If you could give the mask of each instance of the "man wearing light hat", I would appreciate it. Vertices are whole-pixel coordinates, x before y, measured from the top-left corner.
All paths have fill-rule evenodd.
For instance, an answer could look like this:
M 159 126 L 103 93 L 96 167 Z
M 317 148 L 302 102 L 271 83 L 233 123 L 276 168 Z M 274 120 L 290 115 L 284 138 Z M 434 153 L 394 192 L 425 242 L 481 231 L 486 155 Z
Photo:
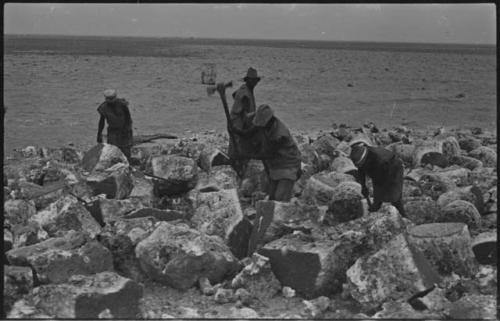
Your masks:
M 372 179 L 373 187 L 374 201 L 368 210 L 372 212 L 379 210 L 383 202 L 389 202 L 396 207 L 402 216 L 406 217 L 402 200 L 403 174 L 403 162 L 396 154 L 382 147 L 372 147 L 361 141 L 352 141 L 351 146 L 350 158 L 358 169 L 358 181 L 362 187 L 362 194 L 368 198 L 369 193 L 365 183 L 366 175 Z
M 248 161 L 236 155 L 242 152 L 245 153 L 255 153 L 259 148 L 258 143 L 259 139 L 255 139 L 254 135 L 258 133 L 257 129 L 253 126 L 252 121 L 256 108 L 254 90 L 261 78 L 259 77 L 256 69 L 249 67 L 246 76 L 242 79 L 245 83 L 242 85 L 232 94 L 234 102 L 229 114 L 231 124 L 228 124 L 228 128 L 229 134 L 234 138 L 229 141 L 228 153 L 233 162 L 233 167 L 241 176 L 244 172 Z M 225 93 L 225 86 L 218 84 L 217 89 L 222 97 Z
M 301 176 L 301 154 L 286 125 L 274 115 L 273 110 L 267 105 L 260 105 L 256 111 L 252 123 L 262 134 L 262 140 L 260 143 L 260 150 L 254 154 L 241 154 L 247 158 L 262 159 L 269 181 L 269 200 L 273 200 L 287 202 L 292 198 L 293 187 L 295 182 Z
M 123 152 L 126 157 L 130 160 L 132 141 L 133 143 L 132 121 L 127 101 L 125 99 L 117 98 L 116 91 L 112 89 L 108 89 L 104 91 L 105 101 L 99 106 L 97 110 L 100 115 L 100 118 L 98 126 L 97 143 L 102 143 L 102 133 L 106 121 L 108 125 L 107 132 L 107 143 L 117 146 Z

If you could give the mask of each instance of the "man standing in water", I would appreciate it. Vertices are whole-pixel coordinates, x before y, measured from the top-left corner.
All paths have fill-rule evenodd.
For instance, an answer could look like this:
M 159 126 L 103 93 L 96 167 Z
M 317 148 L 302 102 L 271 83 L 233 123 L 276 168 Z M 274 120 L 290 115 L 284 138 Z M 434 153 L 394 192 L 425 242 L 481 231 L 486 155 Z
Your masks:
M 127 101 L 125 99 L 117 98 L 116 91 L 112 89 L 104 90 L 105 101 L 99 106 L 97 110 L 100 115 L 97 137 L 97 143 L 102 143 L 102 132 L 106 121 L 108 125 L 107 132 L 107 143 L 118 146 L 130 162 L 131 148 L 133 142 L 132 121 Z

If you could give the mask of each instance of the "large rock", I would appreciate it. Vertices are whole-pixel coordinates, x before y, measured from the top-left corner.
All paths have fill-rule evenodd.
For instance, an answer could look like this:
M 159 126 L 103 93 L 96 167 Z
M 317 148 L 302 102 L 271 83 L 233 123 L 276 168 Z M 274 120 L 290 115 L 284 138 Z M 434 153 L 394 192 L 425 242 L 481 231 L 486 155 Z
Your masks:
M 29 201 L 21 199 L 17 200 L 7 200 L 4 204 L 4 226 L 23 225 L 27 223 L 28 219 L 35 215 L 36 211 L 35 205 L 33 201 Z
M 471 171 L 468 169 L 455 166 L 451 167 L 449 167 L 440 171 L 436 172 L 436 176 L 437 175 L 441 177 L 445 179 L 443 180 L 448 180 L 452 181 L 455 185 L 459 186 L 463 186 L 470 185 L 470 181 L 469 176 Z
M 433 290 L 423 296 L 415 297 L 408 302 L 414 307 L 420 310 L 425 310 L 429 312 L 439 314 L 435 319 L 444 319 L 449 308 L 451 303 L 446 297 L 446 293 L 445 289 L 436 286 Z
M 43 168 L 47 162 L 39 157 L 31 157 L 27 158 L 22 158 L 4 162 L 3 173 L 4 177 L 8 179 L 21 180 L 38 184 L 43 183 Z
M 437 204 L 442 208 L 446 207 L 450 203 L 457 200 L 462 200 L 467 201 L 473 204 L 476 208 L 480 214 L 484 212 L 484 203 L 483 196 L 480 189 L 476 186 L 472 185 L 466 187 L 458 188 L 454 189 L 443 194 L 439 196 L 437 200 Z
M 495 186 L 497 186 L 498 178 L 497 171 L 496 167 L 494 168 L 480 168 L 473 170 L 470 174 L 470 183 L 479 187 L 483 193 Z
M 34 245 L 13 249 L 7 252 L 7 258 L 12 265 L 29 266 L 34 270 L 36 283 L 62 283 L 67 281 L 70 276 L 78 274 L 87 275 L 105 271 L 113 270 L 111 253 L 96 241 L 88 239 L 84 234 L 71 231 L 64 237 L 52 238 Z
M 129 198 L 134 199 L 139 199 L 143 205 L 148 207 L 153 205 L 155 203 L 154 186 L 152 180 L 140 172 L 134 171 L 131 176 L 132 180 L 133 188 L 130 193 Z
M 45 285 L 35 288 L 23 299 L 17 302 L 7 317 L 12 318 L 31 318 L 37 315 L 44 315 L 50 318 L 77 319 L 99 319 L 105 315 L 112 318 L 125 318 L 134 319 L 140 316 L 140 301 L 143 295 L 143 286 L 131 280 L 124 278 L 113 272 L 102 272 L 91 276 L 75 275 L 66 284 L 52 285 Z
M 196 197 L 194 214 L 191 219 L 193 223 L 200 232 L 210 235 L 217 235 L 223 239 L 237 258 L 241 259 L 247 255 L 248 244 L 252 228 L 250 221 L 243 214 L 236 189 L 228 189 L 214 192 L 198 193 Z
M 474 170 L 474 169 L 483 167 L 483 163 L 479 160 L 468 156 L 458 155 L 459 156 L 454 156 L 450 158 L 450 164 L 459 166 L 470 170 Z
M 411 179 L 407 178 L 403 180 L 402 196 L 404 200 L 405 199 L 414 197 L 418 197 L 423 195 L 423 192 L 421 188 L 418 183 L 412 179 Z
M 140 199 L 135 198 L 120 200 L 97 198 L 87 205 L 87 208 L 92 215 L 101 225 L 105 225 L 118 219 L 137 210 L 145 207 Z
M 196 186 L 197 178 L 197 167 L 196 163 L 193 159 L 186 157 L 174 155 L 160 155 L 152 158 L 151 162 L 152 166 L 152 174 L 160 179 L 155 179 L 155 191 L 157 196 L 162 196 L 166 195 L 168 196 L 181 194 L 187 192 Z
M 202 170 L 206 172 L 210 172 L 213 167 L 217 166 L 226 165 L 230 165 L 231 161 L 229 157 L 224 153 L 220 150 L 216 148 L 205 148 L 200 154 L 198 160 L 198 165 Z
M 202 172 L 199 175 L 198 181 L 195 189 L 202 192 L 216 191 L 224 189 L 234 189 L 238 188 L 238 179 L 237 174 L 231 166 L 218 166 L 214 167 L 207 173 Z
M 68 231 L 72 230 L 87 233 L 93 238 L 100 232 L 101 228 L 99 224 L 85 207 L 73 196 L 66 196 L 53 203 L 44 210 L 40 211 L 31 217 L 30 221 L 36 222 L 47 232 L 50 237 L 55 237 L 64 236 Z
M 481 140 L 478 139 L 472 136 L 466 136 L 459 139 L 458 142 L 461 149 L 467 152 L 469 152 L 481 146 Z
M 62 162 L 70 164 L 76 164 L 80 162 L 83 158 L 83 153 L 71 146 L 66 146 L 59 148 L 50 148 L 42 147 L 40 150 L 40 156 L 47 159 L 55 160 L 59 162 Z
M 332 227 L 324 228 L 323 231 L 328 233 L 328 237 L 332 239 L 342 239 L 344 243 L 350 243 L 355 246 L 356 253 L 352 252 L 349 257 L 352 263 L 360 257 L 366 254 L 378 251 L 394 237 L 406 230 L 408 221 L 402 219 L 397 209 L 393 206 L 389 204 L 383 204 L 380 210 L 361 217 Z
M 250 258 L 246 260 L 244 268 L 234 277 L 231 283 L 231 287 L 234 289 L 244 288 L 249 292 L 251 296 L 265 302 L 273 298 L 281 289 L 281 285 L 274 275 L 271 269 L 271 265 L 267 257 L 254 253 Z
M 440 315 L 438 314 L 427 311 L 420 311 L 416 310 L 407 302 L 399 300 L 401 301 L 389 301 L 382 304 L 382 310 L 376 313 L 371 317 L 374 319 L 405 320 L 410 319 L 421 319 L 425 320 L 440 319 Z
M 25 182 L 19 182 L 19 194 L 17 198 L 22 199 L 33 201 L 37 210 L 41 210 L 65 195 L 67 187 L 66 182 L 62 181 L 59 182 L 53 183 L 42 186 L 33 183 Z
M 481 217 L 478 211 L 475 206 L 471 203 L 463 200 L 456 200 L 446 205 L 442 210 L 436 222 L 461 222 L 466 224 L 470 229 L 474 229 L 478 227 L 481 221 Z
M 320 206 L 327 205 L 335 188 L 323 182 L 319 179 L 313 176 L 307 179 L 302 193 L 303 199 L 312 204 L 316 204 Z
M 481 264 L 497 264 L 497 229 L 492 230 L 494 231 L 490 231 L 481 233 L 475 237 L 472 243 L 472 250 L 474 253 L 476 260 Z
M 497 194 L 497 187 L 493 187 L 485 193 L 483 194 L 484 208 L 484 212 L 480 214 L 485 215 L 495 213 L 497 213 L 497 200 L 498 202 Z
M 135 252 L 140 262 L 141 267 L 145 273 L 155 280 L 178 289 L 187 289 L 193 286 L 200 278 L 207 277 L 212 284 L 221 282 L 225 278 L 235 274 L 239 266 L 238 262 L 229 249 L 219 237 L 206 235 L 183 224 L 174 225 L 167 222 L 160 222 L 154 232 L 136 246 Z
M 142 170 L 146 170 L 150 162 L 151 158 L 157 156 L 161 155 L 163 149 L 162 145 L 156 142 L 144 142 L 144 143 L 133 145 L 131 149 L 131 158 L 138 160 L 139 164 L 139 168 Z
M 394 153 L 400 157 L 402 161 L 406 164 L 412 164 L 413 160 L 413 156 L 415 149 L 415 145 L 411 144 L 395 143 L 387 146 L 386 148 Z
M 430 223 L 434 222 L 437 218 L 439 214 L 440 209 L 436 201 L 427 196 L 420 196 L 418 197 L 412 197 L 404 199 L 404 206 L 407 217 L 413 222 L 418 225 L 421 224 Z
M 118 163 L 102 171 L 94 171 L 89 175 L 85 177 L 86 182 L 93 192 L 93 195 L 105 194 L 107 198 L 116 199 L 125 199 L 129 196 L 133 188 L 133 182 L 128 164 L 122 163 Z
M 497 155 L 496 151 L 491 148 L 485 146 L 481 146 L 469 152 L 468 156 L 475 158 L 479 160 L 483 163 L 485 167 L 496 167 L 497 165 Z
M 14 242 L 14 237 L 12 233 L 9 229 L 4 228 L 3 239 L 4 241 L 3 246 L 4 248 L 4 252 L 9 250 L 12 249 Z
M 454 273 L 467 277 L 473 276 L 477 271 L 477 265 L 471 247 L 472 242 L 467 225 L 460 223 L 433 223 L 419 225 L 409 228 L 408 233 L 408 242 L 419 249 L 440 274 L 447 275 Z
M 431 140 L 425 140 L 419 141 L 415 143 L 415 149 L 413 153 L 413 165 L 417 166 L 421 164 L 422 157 L 426 154 L 432 152 L 441 154 L 448 159 L 452 157 L 460 154 L 460 148 L 456 138 L 450 136 L 443 138 L 435 138 Z
M 336 148 L 340 142 L 340 140 L 328 134 L 324 134 L 326 135 L 323 135 L 317 139 L 312 143 L 312 147 L 316 150 L 319 155 L 324 154 L 330 156 L 328 157 L 333 157 L 335 153 Z
M 315 148 L 308 142 L 304 142 L 306 143 L 299 143 L 298 146 L 301 156 L 301 161 L 306 164 L 312 165 L 313 168 L 315 173 L 321 171 L 321 162 L 319 153 L 315 150 Z
M 441 153 L 437 152 L 427 152 L 421 157 L 420 161 L 420 165 L 423 166 L 431 165 L 431 167 L 437 166 L 441 168 L 445 168 L 449 166 L 451 164 L 450 163 L 447 157 Z
M 332 225 L 361 217 L 363 214 L 363 197 L 361 193 L 361 186 L 355 186 L 359 183 L 349 182 L 344 182 L 335 187 L 328 205 L 328 209 L 323 222 L 328 225 Z
M 31 221 L 24 225 L 17 225 L 12 228 L 13 241 L 12 248 L 17 248 L 35 244 L 48 239 L 49 237 L 48 233 L 36 222 Z M 7 249 L 4 250 L 7 251 Z
M 451 190 L 456 189 L 456 184 L 451 180 L 443 176 L 441 176 L 435 173 L 423 174 L 418 181 L 423 191 L 424 195 L 429 195 L 432 199 L 437 200 L 440 195 Z
M 354 175 L 357 173 L 357 168 L 349 157 L 340 155 L 340 156 L 336 157 L 330 165 L 330 170 L 340 173 Z
M 139 262 L 135 254 L 135 246 L 141 241 L 150 235 L 154 230 L 157 220 L 152 217 L 139 217 L 141 218 L 119 219 L 107 225 L 99 236 L 99 242 L 105 246 L 111 253 L 113 258 L 113 266 L 115 271 L 121 275 L 139 282 L 144 281 L 144 276 L 140 268 Z
M 3 303 L 4 313 L 7 313 L 12 307 L 15 302 L 20 299 L 26 294 L 33 288 L 33 276 L 31 268 L 27 267 L 16 266 L 8 265 L 4 265 L 3 299 Z
M 347 288 L 353 298 L 363 305 L 376 307 L 387 301 L 401 299 L 407 300 L 418 294 L 431 289 L 435 283 L 439 283 L 439 277 L 422 254 L 411 246 L 402 233 L 393 239 L 382 249 L 370 256 L 358 259 L 355 264 L 347 270 Z
M 309 239 L 303 239 L 300 235 L 288 234 L 282 238 L 267 244 L 260 249 L 258 253 L 269 258 L 271 263 L 272 270 L 274 274 L 280 282 L 282 286 L 289 286 L 298 292 L 301 295 L 307 298 L 311 298 L 337 291 L 341 285 L 342 281 L 338 279 L 340 274 L 336 273 L 336 264 L 340 265 L 333 257 L 334 247 L 341 245 L 333 241 L 325 241 L 313 242 Z
M 118 163 L 129 165 L 128 160 L 118 147 L 110 144 L 102 143 L 104 144 L 98 144 L 94 146 L 88 151 L 84 155 L 80 165 L 84 170 L 88 172 L 99 171 L 103 171 L 113 166 Z
M 459 319 L 472 320 L 484 320 L 488 319 L 493 320 L 497 318 L 497 297 L 494 295 L 466 294 L 461 298 L 457 301 L 453 302 L 448 314 L 448 318 L 455 320 Z
M 320 212 L 317 207 L 301 203 L 296 200 L 291 202 L 285 202 L 260 200 L 255 203 L 256 215 L 249 243 L 248 252 L 249 256 L 261 245 L 281 237 L 287 234 L 292 233 L 296 230 L 303 230 L 313 223 L 310 221 L 317 222 L 320 218 Z
M 259 254 L 269 257 L 273 272 L 282 285 L 291 287 L 301 295 L 310 298 L 340 292 L 345 281 L 347 269 L 359 258 L 380 249 L 396 235 L 404 231 L 405 226 L 397 210 L 392 206 L 384 206 L 382 210 L 371 215 L 354 220 L 321 230 L 325 235 L 314 235 L 314 240 L 311 236 L 302 233 L 290 234 L 265 245 L 259 250 Z M 334 229 L 334 231 L 323 231 L 328 229 Z

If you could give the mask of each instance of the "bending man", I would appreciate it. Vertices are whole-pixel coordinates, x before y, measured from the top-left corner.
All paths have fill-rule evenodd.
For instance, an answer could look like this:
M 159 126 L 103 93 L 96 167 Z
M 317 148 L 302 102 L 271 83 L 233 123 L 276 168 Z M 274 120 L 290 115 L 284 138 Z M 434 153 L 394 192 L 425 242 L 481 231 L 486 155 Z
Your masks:
M 365 183 L 366 175 L 372 179 L 373 187 L 374 202 L 370 206 L 369 211 L 373 212 L 379 210 L 383 202 L 389 202 L 396 207 L 401 215 L 406 217 L 402 200 L 403 174 L 403 162 L 396 154 L 382 147 L 374 147 L 368 146 L 360 142 L 352 145 L 351 150 L 350 157 L 354 164 L 358 169 L 358 181 L 362 187 L 362 193 L 365 197 L 369 198 L 369 192 Z
M 289 202 L 292 197 L 294 184 L 301 175 L 301 154 L 286 125 L 274 115 L 273 110 L 267 105 L 262 105 L 258 107 L 252 122 L 262 135 L 256 137 L 261 137 L 260 149 L 257 153 L 251 154 L 241 154 L 242 157 L 257 159 L 262 160 L 268 177 L 269 185 L 268 195 L 270 200 Z

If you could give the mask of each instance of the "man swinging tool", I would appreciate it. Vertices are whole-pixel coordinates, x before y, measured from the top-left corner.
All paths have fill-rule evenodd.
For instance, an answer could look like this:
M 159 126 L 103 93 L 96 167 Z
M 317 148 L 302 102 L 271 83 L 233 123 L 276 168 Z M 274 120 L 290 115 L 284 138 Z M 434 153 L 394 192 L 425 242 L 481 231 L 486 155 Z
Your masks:
M 252 153 L 260 148 L 259 144 L 260 140 L 256 140 L 253 136 L 258 133 L 257 128 L 251 123 L 256 109 L 255 104 L 254 89 L 260 80 L 255 69 L 250 67 L 247 72 L 247 75 L 242 79 L 246 82 L 240 88 L 233 93 L 234 102 L 230 112 L 229 110 L 225 94 L 225 89 L 232 83 L 219 83 L 216 88 L 220 95 L 226 114 L 228 131 L 230 138 L 228 150 L 228 154 L 232 161 L 233 167 L 240 177 L 244 174 L 249 159 L 243 159 L 237 155 L 243 153 Z

